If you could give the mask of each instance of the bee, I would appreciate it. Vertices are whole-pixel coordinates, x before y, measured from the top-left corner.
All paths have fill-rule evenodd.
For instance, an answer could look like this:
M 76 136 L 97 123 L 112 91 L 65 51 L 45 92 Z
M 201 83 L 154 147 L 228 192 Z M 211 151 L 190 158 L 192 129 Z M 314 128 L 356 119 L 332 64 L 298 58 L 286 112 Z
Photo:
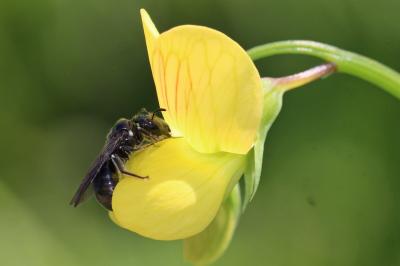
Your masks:
M 125 174 L 136 178 L 145 179 L 150 178 L 147 176 L 141 176 L 127 171 L 124 167 L 124 163 L 128 160 L 131 153 L 137 151 L 162 140 L 170 137 L 170 128 L 164 120 L 155 115 L 159 112 L 165 111 L 165 109 L 159 109 L 154 112 L 149 112 L 143 108 L 130 119 L 123 118 L 118 120 L 107 135 L 106 141 L 100 153 L 92 164 L 72 199 L 70 205 L 77 207 L 86 197 L 87 192 L 91 184 L 96 198 L 99 203 L 108 210 L 112 210 L 111 202 L 113 191 L 119 180 L 119 174 Z

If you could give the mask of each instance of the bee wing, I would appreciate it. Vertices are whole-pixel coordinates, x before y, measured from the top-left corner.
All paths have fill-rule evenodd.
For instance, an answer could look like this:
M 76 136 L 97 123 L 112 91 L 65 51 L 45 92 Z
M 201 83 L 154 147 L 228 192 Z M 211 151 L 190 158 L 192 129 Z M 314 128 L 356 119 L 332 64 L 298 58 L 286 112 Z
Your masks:
M 92 164 L 88 171 L 77 190 L 70 202 L 70 205 L 76 207 L 87 198 L 87 192 L 91 184 L 98 174 L 102 166 L 109 160 L 111 155 L 116 149 L 119 145 L 122 138 L 122 136 L 115 136 L 108 140 L 107 141 L 100 154 Z
M 77 206 L 83 201 L 87 198 L 88 190 L 94 179 L 95 179 L 101 168 L 107 160 L 107 158 L 103 155 L 105 154 L 101 154 L 92 164 L 89 170 L 85 176 L 73 197 L 71 201 L 70 200 L 70 205 Z

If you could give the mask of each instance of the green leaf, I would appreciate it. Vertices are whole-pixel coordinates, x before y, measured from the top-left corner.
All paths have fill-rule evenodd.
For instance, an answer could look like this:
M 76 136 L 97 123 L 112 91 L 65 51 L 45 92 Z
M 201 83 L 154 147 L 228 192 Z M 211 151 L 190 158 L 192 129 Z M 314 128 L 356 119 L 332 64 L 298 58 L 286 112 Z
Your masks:
M 281 110 L 284 91 L 274 84 L 273 79 L 262 79 L 264 92 L 264 106 L 261 124 L 254 147 L 247 156 L 247 162 L 244 174 L 244 178 L 243 201 L 242 210 L 243 212 L 254 196 L 259 185 L 262 167 L 263 159 L 264 143 L 268 132 L 273 123 Z
M 227 197 L 213 221 L 206 229 L 199 234 L 185 240 L 184 241 L 184 253 L 185 259 L 197 265 L 207 265 L 218 259 L 224 252 L 227 248 L 232 238 L 240 216 L 241 210 L 241 202 L 239 186 L 236 185 L 229 196 Z

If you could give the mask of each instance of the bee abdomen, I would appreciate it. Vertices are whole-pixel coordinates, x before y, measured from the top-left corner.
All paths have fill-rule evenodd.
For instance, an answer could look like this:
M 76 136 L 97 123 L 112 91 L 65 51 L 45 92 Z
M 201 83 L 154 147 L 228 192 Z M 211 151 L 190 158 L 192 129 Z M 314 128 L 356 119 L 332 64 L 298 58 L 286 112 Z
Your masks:
M 109 163 L 105 163 L 107 164 L 104 164 L 96 178 L 95 178 L 93 182 L 93 186 L 95 194 L 97 200 L 102 206 L 111 211 L 112 211 L 112 197 L 114 189 L 117 183 L 113 178 L 114 171 L 113 171 L 112 167 L 110 167 Z

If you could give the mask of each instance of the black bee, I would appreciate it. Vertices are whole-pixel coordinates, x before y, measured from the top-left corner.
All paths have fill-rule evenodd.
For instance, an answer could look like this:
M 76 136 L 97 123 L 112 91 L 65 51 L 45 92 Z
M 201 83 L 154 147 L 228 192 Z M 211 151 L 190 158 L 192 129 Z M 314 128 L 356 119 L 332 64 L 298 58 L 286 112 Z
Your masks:
M 98 202 L 108 210 L 112 210 L 111 201 L 114 189 L 119 180 L 117 174 L 120 173 L 134 177 L 144 179 L 148 178 L 148 176 L 140 176 L 130 172 L 124 168 L 124 163 L 128 160 L 131 153 L 169 137 L 170 137 L 170 129 L 164 120 L 155 115 L 156 112 L 165 111 L 165 109 L 160 109 L 155 112 L 148 112 L 144 107 L 141 111 L 134 115 L 132 119 L 119 119 L 110 131 L 107 136 L 105 144 L 101 152 L 92 164 L 70 203 L 75 207 L 85 199 L 84 195 L 92 183 L 93 185 L 94 193 Z

